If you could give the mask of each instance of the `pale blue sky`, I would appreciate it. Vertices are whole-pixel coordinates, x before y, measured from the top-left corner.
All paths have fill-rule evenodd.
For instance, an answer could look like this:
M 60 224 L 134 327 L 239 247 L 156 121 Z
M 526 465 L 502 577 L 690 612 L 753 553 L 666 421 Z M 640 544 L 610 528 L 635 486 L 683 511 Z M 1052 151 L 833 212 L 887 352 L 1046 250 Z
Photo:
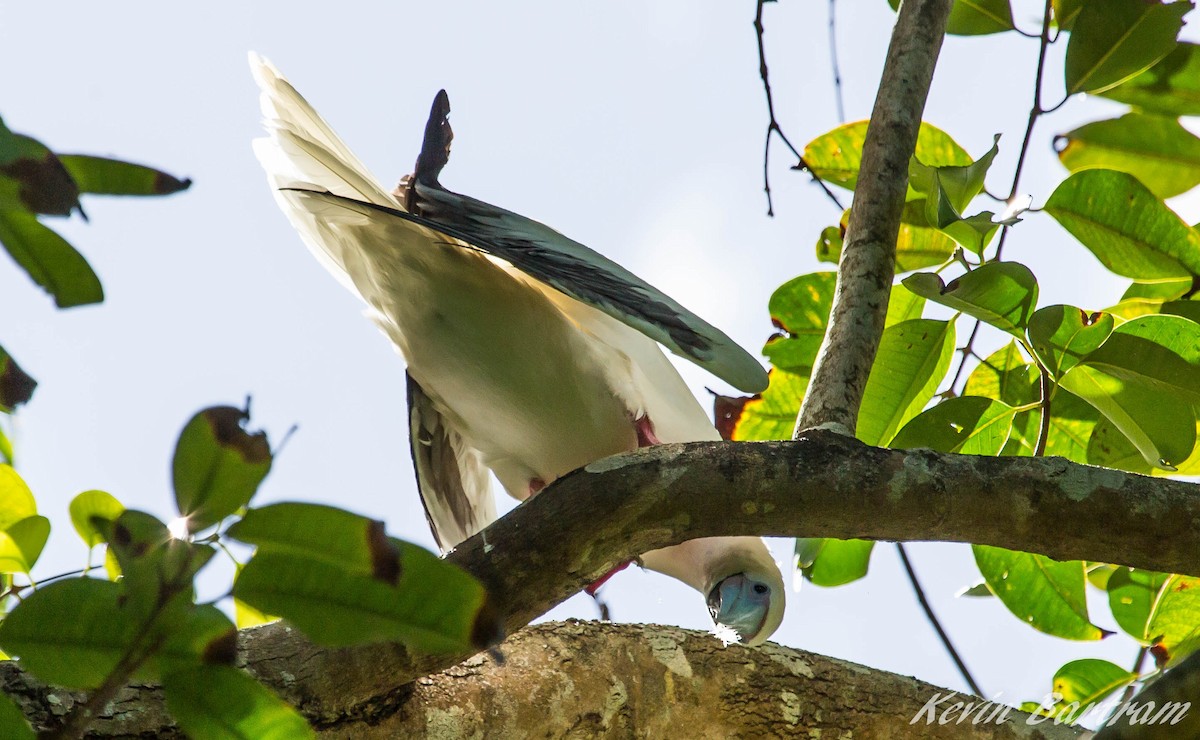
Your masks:
M 18 463 L 56 527 L 39 571 L 46 575 L 80 565 L 84 553 L 66 518 L 66 503 L 81 490 L 103 487 L 129 505 L 171 517 L 168 464 L 175 437 L 188 415 L 203 406 L 254 397 L 254 421 L 278 439 L 293 422 L 300 426 L 256 501 L 323 500 L 385 520 L 394 534 L 432 547 L 414 485 L 407 448 L 402 363 L 350 295 L 316 265 L 274 204 L 248 142 L 261 134 L 256 95 L 245 58 L 251 48 L 269 57 L 386 183 L 410 171 L 433 92 L 445 86 L 453 103 L 454 153 L 442 180 L 449 187 L 537 218 L 621 262 L 756 350 L 771 331 L 765 300 L 779 282 L 818 269 L 812 244 L 840 215 L 775 146 L 773 173 L 777 218 L 768 220 L 760 181 L 766 113 L 757 71 L 752 2 L 341 3 L 269 2 L 187 5 L 141 2 L 108 5 L 2 0 L 0 9 L 0 113 L 11 128 L 37 136 L 57 151 L 108 154 L 152 164 L 196 181 L 189 192 L 159 201 L 88 200 L 89 223 L 52 221 L 96 267 L 109 297 L 103 305 L 60 312 L 20 273 L 0 258 L 0 340 L 42 384 L 17 421 Z M 776 641 L 961 688 L 963 684 L 915 604 L 890 545 L 880 545 L 867 580 L 833 591 L 805 585 L 791 600 Z M 1013 702 L 1042 697 L 1057 666 L 1074 657 L 1106 656 L 1126 666 L 1136 651 L 1129 640 L 1080 645 L 1042 636 L 1010 616 L 995 600 L 954 599 L 954 591 L 978 578 L 966 546 L 920 545 L 912 549 L 931 598 L 986 691 Z M 977 156 L 1004 133 L 989 187 L 1006 192 L 1031 93 L 1037 42 L 1011 35 L 947 41 L 926 116 Z M 837 124 L 826 45 L 826 3 L 768 4 L 767 41 L 779 118 L 797 146 Z M 1031 264 L 1041 281 L 1043 300 L 1100 308 L 1115 302 L 1123 286 L 1046 217 L 1034 215 L 1014 233 L 1005 256 Z M 868 114 L 893 18 L 884 0 L 841 3 L 839 29 L 847 116 L 857 120 Z M 709 627 L 701 597 L 680 583 L 630 569 L 604 591 L 617 619 Z M 1077 100 L 1040 124 L 1024 183 L 1039 205 L 1062 173 L 1046 136 L 1122 110 L 1116 105 Z M 592 602 L 578 596 L 551 615 L 595 617 Z M 1040 3 L 1019 0 L 1016 16 L 1026 30 L 1040 22 Z M 698 394 L 720 383 L 688 365 L 683 374 Z M 1058 102 L 1062 64 L 1053 61 L 1047 101 Z M 779 541 L 774 552 L 788 560 L 791 542 Z M 1093 619 L 1111 625 L 1099 601 Z

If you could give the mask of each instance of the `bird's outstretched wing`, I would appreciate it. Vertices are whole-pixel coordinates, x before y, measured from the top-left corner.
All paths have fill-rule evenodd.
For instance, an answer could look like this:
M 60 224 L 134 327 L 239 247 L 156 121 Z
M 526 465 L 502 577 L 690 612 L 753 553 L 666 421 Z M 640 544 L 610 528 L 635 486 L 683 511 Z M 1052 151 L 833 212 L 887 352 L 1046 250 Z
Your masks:
M 474 249 L 510 263 L 519 270 L 577 300 L 594 307 L 646 335 L 741 390 L 756 394 L 767 387 L 767 374 L 760 364 L 732 339 L 626 269 L 589 248 L 562 235 L 540 223 L 476 199 L 425 186 L 418 182 L 415 189 L 422 209 L 434 215 L 419 215 L 390 206 L 303 188 L 283 188 L 303 192 L 308 197 L 327 200 L 369 216 L 371 212 L 382 213 L 437 231 Z
M 431 400 L 412 376 L 406 374 L 407 380 L 411 451 L 419 489 L 429 525 L 442 552 L 446 552 L 487 526 L 496 519 L 496 510 L 487 469 L 477 451 L 469 446 L 438 411 Z

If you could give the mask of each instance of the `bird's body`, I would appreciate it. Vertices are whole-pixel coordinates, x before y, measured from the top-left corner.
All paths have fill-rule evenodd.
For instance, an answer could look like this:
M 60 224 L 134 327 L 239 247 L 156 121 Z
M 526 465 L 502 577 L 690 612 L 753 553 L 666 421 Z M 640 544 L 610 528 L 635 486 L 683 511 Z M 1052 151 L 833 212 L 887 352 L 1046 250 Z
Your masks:
M 490 469 L 509 493 L 521 501 L 566 473 L 598 459 L 652 443 L 720 439 L 711 422 L 654 340 L 662 341 L 746 385 L 757 385 L 760 365 L 728 351 L 729 339 L 616 265 L 536 222 L 443 189 L 435 178 L 449 153 L 448 102 L 440 94 L 441 122 L 431 118 L 421 159 L 441 155 L 436 167 L 408 179 L 394 192 L 382 187 L 293 88 L 266 62 L 252 57 L 270 137 L 254 142 L 279 202 L 317 258 L 368 305 L 368 313 L 403 356 L 408 367 L 413 459 L 431 527 L 444 551 L 477 532 L 496 518 L 487 473 Z M 771 590 L 737 629 L 747 641 L 760 642 L 777 627 L 783 608 L 783 580 L 760 538 L 729 537 L 698 540 L 642 555 L 643 564 L 689 583 L 712 601 L 733 588 L 732 576 L 752 576 Z

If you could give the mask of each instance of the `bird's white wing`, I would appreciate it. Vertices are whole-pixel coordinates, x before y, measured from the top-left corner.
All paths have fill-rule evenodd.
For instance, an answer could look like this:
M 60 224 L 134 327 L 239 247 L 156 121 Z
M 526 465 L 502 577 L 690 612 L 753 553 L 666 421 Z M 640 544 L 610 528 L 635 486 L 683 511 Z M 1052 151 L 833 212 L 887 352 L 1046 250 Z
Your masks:
M 491 523 L 496 519 L 496 509 L 487 468 L 478 451 L 470 447 L 445 419 L 421 387 L 411 376 L 407 375 L 411 451 L 419 489 L 429 525 L 443 554 Z
M 283 190 L 302 191 L 307 197 L 334 201 L 366 215 L 371 211 L 385 213 L 446 235 L 446 239 L 499 258 L 524 273 L 585 304 L 595 308 L 642 333 L 743 391 L 754 393 L 765 390 L 768 380 L 764 368 L 732 339 L 626 269 L 598 253 L 533 220 L 469 197 L 417 184 L 416 189 L 422 214 L 433 212 L 436 216 L 416 215 L 396 206 L 367 202 L 330 192 L 321 192 L 302 187 Z

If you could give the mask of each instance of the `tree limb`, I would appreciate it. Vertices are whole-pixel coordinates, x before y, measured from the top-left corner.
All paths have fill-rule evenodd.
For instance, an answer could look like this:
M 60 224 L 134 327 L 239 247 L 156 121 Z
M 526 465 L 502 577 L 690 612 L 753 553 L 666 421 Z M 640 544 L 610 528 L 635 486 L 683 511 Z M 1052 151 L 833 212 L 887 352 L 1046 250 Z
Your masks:
M 359 661 L 328 661 L 328 654 L 297 639 L 277 641 L 269 628 L 249 631 L 242 642 L 252 672 L 280 662 L 296 670 L 285 680 L 275 671 L 267 684 L 303 708 L 323 736 L 363 738 L 430 737 L 497 737 L 676 737 L 685 721 L 687 737 L 894 737 L 1063 740 L 1083 737 L 1079 730 L 1046 723 L 1030 727 L 1025 714 L 1012 709 L 1004 721 L 956 722 L 967 710 L 950 708 L 955 701 L 971 702 L 972 698 L 909 678 L 777 645 L 724 647 L 706 633 L 659 626 L 571 622 L 538 624 L 516 634 L 503 645 L 504 665 L 482 654 L 455 667 L 407 685 L 375 668 L 368 671 L 377 695 L 351 708 L 342 702 L 347 682 L 361 684 Z M 161 692 L 154 686 L 135 686 L 126 690 L 92 729 L 98 736 L 179 737 L 163 709 Z M 0 667 L 0 683 L 36 720 L 49 721 L 49 690 L 10 666 Z M 972 711 L 988 718 L 1001 707 L 976 699 Z M 61 707 L 77 699 L 77 694 L 53 692 Z
M 920 122 L 953 0 L 907 0 L 901 3 L 864 144 L 861 163 L 828 326 L 796 424 L 796 437 L 803 430 L 827 424 L 851 436 L 855 430 L 859 406 L 883 331 L 890 289 L 894 275 L 895 244 L 905 199 L 909 161 L 915 149 Z

